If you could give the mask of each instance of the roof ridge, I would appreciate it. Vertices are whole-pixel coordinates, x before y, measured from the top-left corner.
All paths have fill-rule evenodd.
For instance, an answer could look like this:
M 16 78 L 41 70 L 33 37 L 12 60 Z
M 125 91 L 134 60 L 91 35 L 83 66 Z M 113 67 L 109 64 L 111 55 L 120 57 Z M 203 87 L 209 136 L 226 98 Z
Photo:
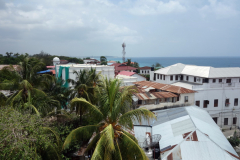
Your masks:
M 228 154 L 232 156 L 231 154 L 229 154 L 229 153 L 231 153 L 231 152 L 225 150 L 225 149 L 222 148 L 220 145 L 218 145 L 216 142 L 213 141 L 210 137 L 206 135 L 205 133 L 203 133 L 200 129 L 197 128 L 196 130 L 197 130 L 202 133 L 206 137 L 216 145 L 222 150 L 228 153 Z M 236 155 L 232 153 L 233 155 L 237 156 Z M 236 158 L 236 157 L 233 157 Z M 239 157 L 238 155 L 237 155 Z M 229 152 L 229 153 L 228 152 Z

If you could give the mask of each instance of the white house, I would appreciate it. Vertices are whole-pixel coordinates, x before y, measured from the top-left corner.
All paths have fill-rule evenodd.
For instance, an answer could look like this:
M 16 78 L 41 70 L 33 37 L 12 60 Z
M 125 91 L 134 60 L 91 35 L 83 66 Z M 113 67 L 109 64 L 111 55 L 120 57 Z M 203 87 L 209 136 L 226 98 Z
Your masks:
M 151 67 L 145 66 L 144 67 L 140 67 L 139 70 L 139 74 L 150 75 Z
M 90 59 L 86 59 L 82 60 L 84 61 L 84 64 L 99 64 L 100 66 L 101 62 L 95 59 L 91 58 Z
M 145 149 L 147 148 L 160 147 L 161 160 L 235 160 L 239 159 L 239 156 L 223 134 L 220 128 L 213 120 L 206 110 L 204 110 L 196 106 L 190 106 L 186 107 L 183 107 L 163 110 L 155 111 L 154 112 L 158 120 L 153 119 L 149 121 L 143 120 L 141 124 L 135 120 L 134 127 L 134 134 L 137 139 L 140 146 Z M 152 152 L 148 152 L 147 155 Z
M 135 82 L 142 81 L 146 81 L 146 78 L 140 75 L 135 72 L 124 71 L 120 71 L 122 72 L 119 72 L 117 76 L 115 77 L 122 80 L 123 84 L 123 85 L 127 86 L 134 85 L 133 83 Z
M 225 128 L 235 127 L 240 125 L 240 106 L 239 102 L 240 96 L 240 67 L 228 68 L 217 68 L 206 66 L 201 66 L 187 65 L 179 63 L 168 67 L 160 69 L 150 74 L 150 79 L 153 81 L 166 84 L 170 84 L 187 88 L 196 91 L 195 96 L 195 105 L 196 105 L 207 110 L 214 120 L 220 127 Z
M 194 105 L 195 99 L 194 101 L 194 97 L 195 91 L 181 87 L 167 84 L 163 84 L 155 82 L 145 81 L 139 81 L 141 82 L 136 82 L 134 83 L 136 88 L 138 92 L 134 94 L 137 97 L 133 97 L 136 99 L 136 106 L 146 108 L 150 110 L 163 109 L 177 107 L 187 106 Z
M 86 69 L 86 70 L 90 70 L 91 68 L 96 69 L 96 73 L 102 72 L 101 73 L 101 75 L 108 78 L 114 78 L 114 66 L 101 65 L 91 64 L 68 64 L 64 65 L 56 65 L 56 75 L 57 77 L 61 77 L 63 80 L 70 79 L 76 79 L 76 74 L 74 74 L 74 71 L 78 71 Z M 65 85 L 68 86 L 68 84 Z

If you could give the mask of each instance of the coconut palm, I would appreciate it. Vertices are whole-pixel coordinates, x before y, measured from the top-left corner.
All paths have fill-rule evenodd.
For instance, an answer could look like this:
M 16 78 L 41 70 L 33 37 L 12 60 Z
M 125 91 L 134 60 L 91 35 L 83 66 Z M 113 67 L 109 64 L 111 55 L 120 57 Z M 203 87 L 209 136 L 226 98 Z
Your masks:
M 134 110 L 131 110 L 132 99 L 131 97 L 135 90 L 130 87 L 121 88 L 120 86 L 121 82 L 117 79 L 111 80 L 104 79 L 99 85 L 96 89 L 97 96 L 99 97 L 98 106 L 92 104 L 83 98 L 75 98 L 71 101 L 71 105 L 74 106 L 77 104 L 83 104 L 87 107 L 91 109 L 90 112 L 92 118 L 99 122 L 95 125 L 82 126 L 72 131 L 67 137 L 64 143 L 63 148 L 64 149 L 68 148 L 72 143 L 78 140 L 85 140 L 91 138 L 91 139 L 88 145 L 87 150 L 94 149 L 92 157 L 93 160 L 105 159 L 128 160 L 137 160 L 141 159 L 143 160 L 147 159 L 147 158 L 144 152 L 140 147 L 136 139 L 130 132 L 133 128 L 133 120 L 143 121 L 142 119 L 156 118 L 153 113 L 146 109 L 142 108 Z
M 95 104 L 95 100 L 94 89 L 99 80 L 99 74 L 96 74 L 96 70 L 91 68 L 90 70 L 85 70 L 75 71 L 72 73 L 76 74 L 76 80 L 70 79 L 68 80 L 73 86 L 71 98 L 78 97 L 76 98 L 81 98 L 81 97 L 86 99 L 90 102 L 94 104 Z M 76 105 L 72 105 L 71 110 L 74 110 L 76 107 L 76 115 L 77 113 L 80 117 L 80 125 L 82 122 L 82 116 L 87 110 L 87 106 L 86 108 L 85 104 L 74 104 Z
M 33 87 L 27 80 L 23 80 L 23 81 L 19 83 L 19 85 L 14 88 L 18 91 L 15 93 L 7 99 L 6 103 L 15 108 L 17 108 L 21 110 L 24 109 L 22 110 L 30 109 L 32 113 L 33 112 L 37 113 L 39 116 L 41 112 L 42 115 L 46 115 L 49 111 L 50 112 L 57 107 L 58 109 L 60 106 L 59 102 L 46 95 L 44 92 L 38 89 Z

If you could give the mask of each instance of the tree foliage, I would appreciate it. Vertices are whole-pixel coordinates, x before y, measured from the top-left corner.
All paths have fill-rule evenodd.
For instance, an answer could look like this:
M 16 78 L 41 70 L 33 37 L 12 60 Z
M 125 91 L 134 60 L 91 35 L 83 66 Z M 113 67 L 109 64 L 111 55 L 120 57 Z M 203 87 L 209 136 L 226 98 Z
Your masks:
M 121 88 L 120 86 L 121 82 L 117 79 L 113 80 L 104 79 L 96 88 L 96 91 L 98 99 L 98 106 L 94 105 L 83 98 L 76 98 L 71 101 L 71 105 L 74 105 L 76 103 L 84 105 L 88 108 L 92 116 L 98 123 L 94 125 L 83 126 L 76 129 L 71 132 L 66 139 L 64 143 L 63 148 L 64 149 L 68 148 L 71 144 L 78 140 L 88 139 L 92 137 L 92 139 L 89 144 L 87 150 L 95 148 L 92 157 L 93 160 L 104 159 L 147 159 L 145 154 L 138 144 L 135 137 L 129 133 L 133 127 L 133 120 L 143 121 L 141 119 L 155 118 L 154 114 L 148 110 L 143 108 L 134 110 L 131 110 L 132 99 L 131 97 L 135 90 L 130 87 Z
M 54 159 L 58 160 L 61 159 L 61 142 L 58 136 L 55 131 L 50 128 L 45 120 L 35 115 L 27 114 L 22 114 L 10 107 L 2 107 L 0 114 L 0 159 L 9 159 L 13 160 L 26 159 Z

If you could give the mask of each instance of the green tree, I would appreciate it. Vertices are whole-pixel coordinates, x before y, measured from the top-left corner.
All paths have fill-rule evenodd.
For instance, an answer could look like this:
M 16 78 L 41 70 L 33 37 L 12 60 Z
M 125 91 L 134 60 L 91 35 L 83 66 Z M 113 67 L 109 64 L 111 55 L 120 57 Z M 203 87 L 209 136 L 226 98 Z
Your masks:
M 1 107 L 0 118 L 0 159 L 6 160 L 9 159 L 13 160 L 26 159 L 33 159 L 40 160 L 44 159 L 59 160 L 61 159 L 61 150 L 62 144 L 57 133 L 49 127 L 48 120 L 39 117 L 35 115 L 27 114 L 23 114 L 19 112 L 8 106 L 8 107 Z
M 127 66 L 131 66 L 131 59 L 127 59 Z
M 100 59 L 101 62 L 107 62 L 107 58 L 105 56 L 101 56 Z
M 74 90 L 73 88 L 72 93 L 71 98 L 75 97 L 80 98 L 80 97 L 84 98 L 93 103 L 94 103 L 94 89 L 98 82 L 99 76 L 99 74 L 96 74 L 96 70 L 91 68 L 89 71 L 87 70 L 74 71 L 74 74 L 76 74 L 76 78 L 75 80 L 71 79 L 69 79 L 69 82 L 74 86 Z M 83 104 L 77 104 L 74 106 L 72 106 L 71 110 L 74 110 L 76 106 L 76 114 L 80 116 L 80 125 L 82 121 L 82 115 L 87 111 L 87 107 Z
M 135 110 L 131 110 L 132 99 L 131 97 L 135 90 L 130 87 L 121 88 L 121 82 L 117 79 L 112 80 L 104 79 L 99 85 L 96 89 L 97 91 L 97 96 L 99 99 L 98 106 L 96 106 L 87 101 L 83 98 L 75 98 L 71 101 L 71 105 L 75 107 L 75 104 L 83 104 L 87 106 L 91 111 L 92 118 L 96 119 L 99 123 L 95 125 L 91 125 L 80 127 L 74 130 L 69 134 L 64 143 L 63 149 L 69 148 L 70 144 L 80 139 L 89 139 L 91 136 L 92 138 L 86 150 L 94 149 L 94 151 L 91 160 L 106 159 L 117 159 L 121 160 L 130 159 L 139 159 L 143 160 L 148 159 L 143 151 L 138 144 L 137 139 L 131 134 L 128 131 L 133 129 L 133 120 L 137 120 L 141 121 L 143 119 L 156 118 L 152 112 L 146 109 L 141 108 Z

